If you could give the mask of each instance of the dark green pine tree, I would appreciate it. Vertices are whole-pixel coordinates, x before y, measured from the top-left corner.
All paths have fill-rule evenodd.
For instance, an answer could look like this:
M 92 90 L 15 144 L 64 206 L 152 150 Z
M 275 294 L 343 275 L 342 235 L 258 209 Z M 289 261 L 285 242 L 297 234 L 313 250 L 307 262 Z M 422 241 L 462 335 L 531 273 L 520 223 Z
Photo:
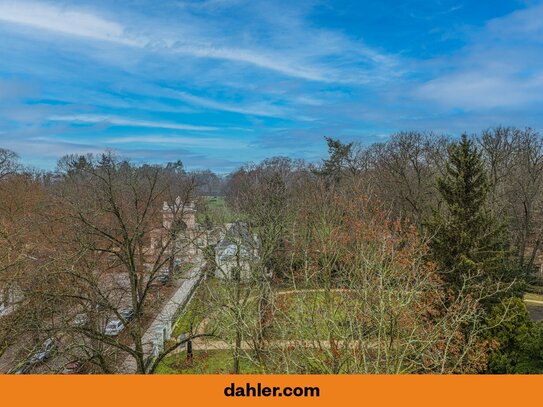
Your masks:
M 324 161 L 322 167 L 317 173 L 327 178 L 335 183 L 338 183 L 346 170 L 350 170 L 352 172 L 354 168 L 353 163 L 353 150 L 352 152 L 353 143 L 344 144 L 338 139 L 334 139 L 329 137 L 325 137 L 328 147 L 329 158 Z
M 505 225 L 492 216 L 486 205 L 489 186 L 483 160 L 475 145 L 467 136 L 463 135 L 460 141 L 450 146 L 445 175 L 438 179 L 438 189 L 443 199 L 444 209 L 435 215 L 429 225 L 434 235 L 430 245 L 434 259 L 438 264 L 445 282 L 458 293 L 462 288 L 495 290 L 496 286 L 504 287 L 516 277 L 510 266 L 510 252 L 507 242 Z

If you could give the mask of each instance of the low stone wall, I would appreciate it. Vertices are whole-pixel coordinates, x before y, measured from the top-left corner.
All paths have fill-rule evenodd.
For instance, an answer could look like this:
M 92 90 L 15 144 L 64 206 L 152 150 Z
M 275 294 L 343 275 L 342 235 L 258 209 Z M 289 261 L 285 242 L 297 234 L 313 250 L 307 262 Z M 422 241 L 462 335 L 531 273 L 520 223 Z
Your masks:
M 170 339 L 174 324 L 190 302 L 197 288 L 204 277 L 205 263 L 197 266 L 193 273 L 198 272 L 197 276 L 184 282 L 180 289 L 188 289 L 180 292 L 183 296 L 182 301 L 176 302 L 175 295 L 164 308 L 155 321 L 152 330 L 154 336 L 151 341 L 152 345 L 149 356 L 146 360 L 146 366 L 149 366 L 158 355 L 164 348 L 164 342 Z

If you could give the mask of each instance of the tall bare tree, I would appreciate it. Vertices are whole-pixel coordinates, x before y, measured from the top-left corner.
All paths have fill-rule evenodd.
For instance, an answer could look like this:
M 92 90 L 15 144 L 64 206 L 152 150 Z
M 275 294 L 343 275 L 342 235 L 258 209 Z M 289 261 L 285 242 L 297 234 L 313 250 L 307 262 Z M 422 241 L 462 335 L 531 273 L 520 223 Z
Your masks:
M 62 248 L 64 267 L 58 271 L 65 282 L 65 291 L 59 294 L 70 299 L 76 312 L 85 312 L 90 318 L 90 323 L 72 329 L 92 341 L 105 344 L 123 354 L 128 354 L 135 362 L 138 373 L 145 373 L 149 344 L 144 343 L 145 321 L 155 311 L 158 299 L 153 288 L 159 275 L 170 266 L 173 258 L 187 247 L 178 247 L 179 226 L 183 221 L 183 215 L 194 192 L 194 183 L 183 180 L 171 168 L 165 169 L 160 166 L 135 166 L 108 153 L 96 159 L 89 157 L 75 161 L 62 182 L 55 186 L 53 203 L 56 207 L 54 222 L 60 225 L 67 232 L 56 241 L 58 248 Z M 104 324 L 110 319 L 118 319 L 126 328 L 128 338 L 114 337 L 104 332 Z M 122 308 L 130 308 L 134 314 L 132 318 L 121 312 Z M 168 221 L 164 222 L 164 210 L 168 213 Z

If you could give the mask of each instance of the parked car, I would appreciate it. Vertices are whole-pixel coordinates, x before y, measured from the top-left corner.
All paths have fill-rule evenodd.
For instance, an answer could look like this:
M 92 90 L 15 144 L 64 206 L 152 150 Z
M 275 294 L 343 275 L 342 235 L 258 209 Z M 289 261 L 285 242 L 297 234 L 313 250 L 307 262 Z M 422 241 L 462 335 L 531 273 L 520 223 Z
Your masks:
M 5 304 L 2 301 L 0 304 L 0 316 L 3 316 L 4 312 L 5 312 L 6 308 Z
M 81 314 L 78 314 L 72 319 L 71 324 L 74 327 L 83 327 L 88 323 L 89 319 L 88 315 L 84 313 L 79 313 Z
M 171 282 L 171 276 L 169 272 L 165 271 L 155 276 L 154 280 L 152 281 L 151 286 L 156 287 L 167 285 Z
M 167 285 L 171 280 L 171 277 L 169 273 L 167 271 L 166 273 L 162 273 L 157 277 L 157 281 L 163 285 Z
M 72 360 L 65 365 L 60 373 L 61 374 L 82 374 L 87 373 L 88 370 L 86 365 L 82 362 L 78 360 Z
M 105 328 L 104 334 L 108 336 L 115 336 L 119 334 L 124 328 L 124 324 L 119 320 L 115 319 L 108 322 Z
M 32 365 L 42 363 L 49 359 L 55 351 L 57 347 L 54 338 L 47 338 L 41 345 L 36 352 L 32 354 L 32 356 L 28 359 L 28 363 Z
M 135 314 L 132 308 L 130 306 L 119 311 L 119 314 L 127 321 L 131 321 L 135 316 Z

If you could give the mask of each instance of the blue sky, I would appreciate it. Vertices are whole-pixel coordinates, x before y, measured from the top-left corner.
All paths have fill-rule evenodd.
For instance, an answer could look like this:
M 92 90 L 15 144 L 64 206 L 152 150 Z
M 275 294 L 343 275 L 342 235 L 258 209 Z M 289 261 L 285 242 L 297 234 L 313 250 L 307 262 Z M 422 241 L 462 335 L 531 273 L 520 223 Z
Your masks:
M 244 163 L 280 154 L 314 161 L 326 153 L 323 136 L 372 143 L 400 130 L 427 130 L 454 135 L 500 125 L 543 128 L 543 1 L 481 0 L 260 1 L 256 0 L 153 1 L 147 0 L 52 0 L 48 1 L 0 0 L 0 146 L 18 152 L 26 164 L 51 169 L 62 154 L 99 152 L 109 148 L 135 160 L 154 162 L 182 160 L 188 168 L 209 168 L 225 173 Z

